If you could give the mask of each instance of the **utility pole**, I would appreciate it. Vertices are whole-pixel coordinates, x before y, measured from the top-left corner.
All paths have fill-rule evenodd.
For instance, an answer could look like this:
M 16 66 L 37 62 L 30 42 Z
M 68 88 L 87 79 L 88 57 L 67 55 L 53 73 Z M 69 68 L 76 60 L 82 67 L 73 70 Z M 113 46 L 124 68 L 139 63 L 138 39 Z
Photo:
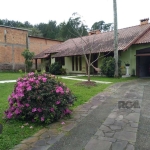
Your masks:
M 114 77 L 118 77 L 118 34 L 117 19 L 117 4 L 116 0 L 113 0 L 113 4 L 114 16 L 114 51 L 115 65 L 115 70 Z

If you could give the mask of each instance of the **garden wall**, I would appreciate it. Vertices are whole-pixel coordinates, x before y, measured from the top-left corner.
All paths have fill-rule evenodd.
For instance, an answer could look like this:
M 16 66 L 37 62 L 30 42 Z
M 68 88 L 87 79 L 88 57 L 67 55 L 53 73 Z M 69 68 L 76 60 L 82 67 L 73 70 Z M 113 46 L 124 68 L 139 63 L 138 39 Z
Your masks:
M 29 48 L 30 51 L 35 53 L 35 55 L 48 48 L 55 44 L 57 44 L 61 42 L 61 41 L 54 40 L 36 37 L 30 36 L 28 36 L 28 30 L 16 28 L 8 27 L 4 26 L 0 26 L 0 71 L 7 71 L 5 70 L 13 71 L 21 69 L 24 69 L 24 59 L 22 55 L 20 54 L 25 50 L 23 49 Z M 34 60 L 33 63 L 34 65 Z

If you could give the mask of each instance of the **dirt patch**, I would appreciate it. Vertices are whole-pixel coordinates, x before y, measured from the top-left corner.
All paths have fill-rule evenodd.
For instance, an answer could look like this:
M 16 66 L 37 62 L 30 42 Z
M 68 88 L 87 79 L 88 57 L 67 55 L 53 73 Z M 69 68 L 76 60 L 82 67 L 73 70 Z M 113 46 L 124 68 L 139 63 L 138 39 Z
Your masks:
M 92 81 L 82 81 L 84 82 L 80 82 L 75 85 L 78 85 L 90 87 L 93 86 L 97 86 L 96 82 Z

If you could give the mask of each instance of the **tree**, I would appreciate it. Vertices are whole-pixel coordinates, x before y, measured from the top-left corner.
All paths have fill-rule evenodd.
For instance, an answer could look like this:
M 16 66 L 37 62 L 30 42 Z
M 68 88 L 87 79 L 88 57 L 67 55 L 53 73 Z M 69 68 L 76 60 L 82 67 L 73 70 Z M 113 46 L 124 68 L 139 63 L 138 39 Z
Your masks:
M 115 65 L 115 70 L 114 77 L 118 77 L 118 36 L 117 21 L 117 5 L 116 0 L 113 0 L 113 4 L 114 18 L 114 51 Z
M 22 53 L 23 58 L 24 56 L 25 62 L 25 73 L 31 69 L 32 65 L 32 61 L 34 54 L 35 53 L 31 52 L 27 49 L 25 49 Z
M 35 26 L 43 33 L 43 37 L 53 39 L 58 39 L 59 26 L 58 28 L 57 23 L 58 22 L 50 20 L 48 23 L 49 24 L 41 23 L 38 25 Z
M 94 34 L 92 39 L 91 40 L 90 36 L 83 37 L 82 33 L 84 33 L 84 26 L 80 26 L 82 27 L 78 29 L 77 27 L 76 29 L 76 24 L 78 25 L 79 22 L 78 21 L 78 19 L 75 19 L 73 20 L 78 22 L 74 22 L 74 24 L 73 24 L 74 26 L 71 26 L 72 32 L 73 30 L 73 35 L 80 38 L 81 42 L 81 44 L 83 55 L 84 56 L 87 67 L 87 70 L 88 82 L 90 82 L 90 69 L 91 65 L 95 70 L 98 70 L 98 68 L 94 67 L 93 63 L 94 65 L 94 61 L 95 63 L 100 57 L 100 52 L 101 51 L 97 52 L 98 53 L 97 58 L 96 57 L 93 61 L 92 58 L 92 54 L 95 49 L 100 49 L 101 45 L 101 43 L 99 43 L 98 44 L 97 39 L 96 40 Z M 73 39 L 72 40 L 78 49 L 78 46 Z M 74 15 L 78 15 L 76 12 Z M 70 33 L 72 33 L 71 31 Z
M 38 28 L 34 27 L 35 28 L 31 28 L 29 31 L 29 35 L 35 36 L 38 37 L 43 37 L 43 34 L 42 33 Z
M 98 22 L 96 22 L 92 25 L 91 30 L 99 30 L 103 32 L 105 32 L 111 30 L 112 23 L 104 24 L 106 23 L 102 20 Z
M 34 26 L 29 23 L 31 22 L 26 21 L 24 23 L 25 28 L 32 28 Z
M 77 16 L 79 17 L 72 18 L 74 17 L 70 17 L 68 21 L 67 20 L 67 24 L 66 22 L 62 22 L 59 26 L 59 37 L 63 40 L 67 40 L 71 38 L 74 38 L 79 37 L 79 34 L 76 33 L 77 30 L 80 34 L 82 31 L 82 36 L 84 36 L 88 34 L 87 30 L 87 26 L 86 25 L 82 23 L 81 18 L 82 17 Z

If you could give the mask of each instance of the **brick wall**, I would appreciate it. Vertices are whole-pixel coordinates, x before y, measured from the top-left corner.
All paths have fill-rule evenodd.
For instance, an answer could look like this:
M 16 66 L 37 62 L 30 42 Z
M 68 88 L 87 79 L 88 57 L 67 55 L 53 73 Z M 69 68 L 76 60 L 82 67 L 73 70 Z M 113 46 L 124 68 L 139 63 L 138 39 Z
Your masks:
M 46 49 L 55 44 L 61 43 L 58 41 L 47 39 L 28 36 L 28 31 L 26 30 L 18 29 L 9 27 L 1 26 L 0 27 L 0 70 L 15 70 L 24 69 L 24 59 L 22 55 L 21 54 L 24 50 L 25 49 L 28 47 L 30 51 L 35 53 L 35 55 Z
M 48 48 L 50 48 L 50 46 L 51 46 L 62 42 L 58 41 L 52 40 L 41 38 L 40 38 L 29 36 L 29 49 L 33 52 L 36 54 L 34 55 L 38 54 L 44 50 Z
M 40 53 L 44 50 L 49 48 L 53 45 L 61 43 L 60 41 L 47 39 L 43 38 L 33 37 L 34 36 L 29 36 L 29 40 L 28 38 L 29 43 L 29 47 L 30 51 L 34 52 L 35 56 L 36 55 Z M 37 68 L 40 69 L 41 61 L 41 59 L 38 59 L 37 62 Z M 35 68 L 35 62 L 33 59 L 33 68 Z

